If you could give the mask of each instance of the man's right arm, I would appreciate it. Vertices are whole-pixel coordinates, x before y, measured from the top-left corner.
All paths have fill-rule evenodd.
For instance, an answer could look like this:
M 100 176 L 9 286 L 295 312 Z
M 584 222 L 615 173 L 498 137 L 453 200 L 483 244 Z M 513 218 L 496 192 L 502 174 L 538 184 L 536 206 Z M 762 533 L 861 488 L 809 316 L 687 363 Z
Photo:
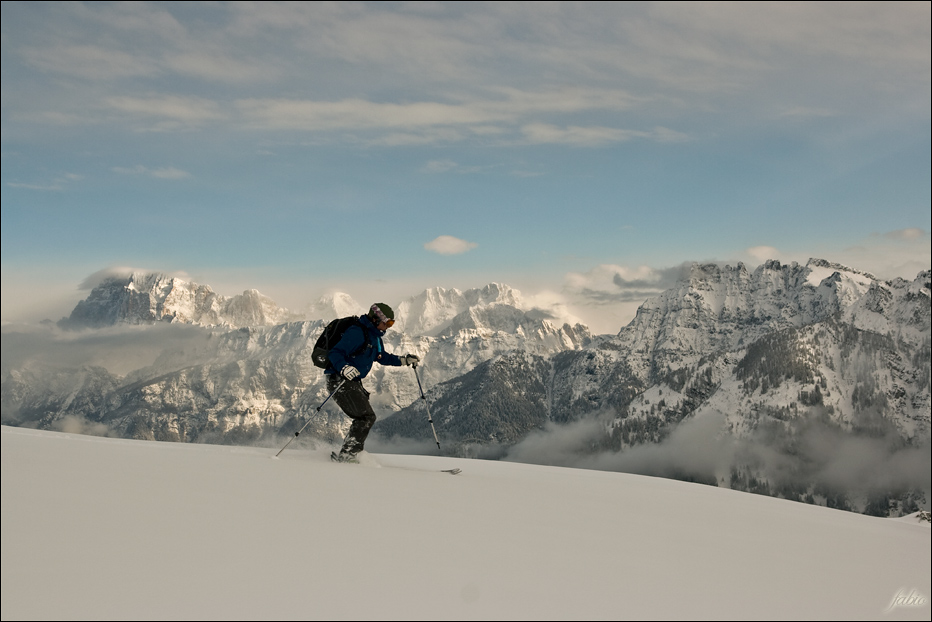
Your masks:
M 364 344 L 364 337 L 361 326 L 350 326 L 344 333 L 340 340 L 330 351 L 328 355 L 333 368 L 342 374 L 345 367 L 353 365 L 349 358 L 352 354 Z

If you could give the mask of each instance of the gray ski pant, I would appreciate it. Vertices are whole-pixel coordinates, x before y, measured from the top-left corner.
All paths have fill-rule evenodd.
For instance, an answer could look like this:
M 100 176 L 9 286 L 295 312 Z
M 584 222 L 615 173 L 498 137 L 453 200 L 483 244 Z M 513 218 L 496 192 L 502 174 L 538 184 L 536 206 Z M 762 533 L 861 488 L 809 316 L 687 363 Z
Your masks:
M 376 415 L 369 401 L 369 393 L 363 386 L 361 380 L 346 381 L 342 388 L 334 394 L 333 399 L 353 422 L 345 439 L 340 453 L 356 454 L 364 449 L 364 445 L 370 431 L 376 420 Z M 334 391 L 342 379 L 338 374 L 333 374 L 328 377 L 328 391 Z

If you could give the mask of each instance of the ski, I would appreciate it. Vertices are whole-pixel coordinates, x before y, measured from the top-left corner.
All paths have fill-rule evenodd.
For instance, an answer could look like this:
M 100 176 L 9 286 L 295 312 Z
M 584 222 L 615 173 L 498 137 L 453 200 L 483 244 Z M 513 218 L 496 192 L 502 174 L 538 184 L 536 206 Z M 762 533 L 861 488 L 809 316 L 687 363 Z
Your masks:
M 338 452 L 332 450 L 330 457 L 332 461 L 340 463 L 360 464 L 360 460 L 356 457 L 348 459 L 346 458 L 342 458 Z M 440 472 L 455 475 L 462 473 L 461 468 L 452 468 L 450 469 L 446 469 L 440 470 Z M 423 470 L 421 469 L 413 469 L 405 467 L 392 467 L 390 466 L 386 468 L 400 468 L 406 470 Z M 383 465 L 379 465 L 380 469 Z

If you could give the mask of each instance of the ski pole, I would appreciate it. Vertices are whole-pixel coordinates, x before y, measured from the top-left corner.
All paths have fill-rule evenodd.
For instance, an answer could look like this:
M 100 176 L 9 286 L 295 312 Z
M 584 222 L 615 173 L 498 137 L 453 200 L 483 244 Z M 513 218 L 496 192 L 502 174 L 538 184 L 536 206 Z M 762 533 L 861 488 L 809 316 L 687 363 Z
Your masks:
M 425 403 L 425 406 L 427 410 L 428 418 L 438 450 L 441 451 L 441 448 L 430 412 L 428 402 L 423 390 L 417 371 L 417 365 L 413 364 L 412 366 L 414 370 L 418 385 L 421 396 Z
M 309 418 L 302 428 L 296 432 L 292 438 L 288 441 L 276 455 L 277 458 L 290 444 L 294 439 L 298 437 L 303 430 L 313 421 L 327 402 L 335 393 L 341 389 L 346 380 L 343 378 L 339 384 L 316 409 L 314 416 Z

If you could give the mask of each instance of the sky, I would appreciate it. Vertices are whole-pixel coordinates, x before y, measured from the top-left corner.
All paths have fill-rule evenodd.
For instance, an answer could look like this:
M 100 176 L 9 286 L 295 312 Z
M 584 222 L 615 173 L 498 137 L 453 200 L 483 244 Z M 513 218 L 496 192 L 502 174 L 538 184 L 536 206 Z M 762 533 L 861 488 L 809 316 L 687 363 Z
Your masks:
M 87 294 L 90 275 L 137 268 L 181 275 L 229 296 L 254 288 L 294 310 L 333 290 L 393 304 L 433 286 L 464 289 L 496 282 L 512 285 L 541 306 L 563 303 L 600 332 L 616 332 L 645 298 L 662 290 L 683 263 L 832 260 L 886 278 L 911 278 L 931 265 L 930 3 L 604 3 L 315 2 L 311 3 L 82 3 L 2 2 L 2 180 L 2 320 L 59 319 Z
M 880 518 L 697 484 L 636 475 L 493 461 L 364 453 L 361 465 L 331 463 L 328 448 L 292 445 L 276 458 L 279 447 L 245 447 L 133 441 L 2 426 L 2 619 L 185 619 L 393 619 L 416 620 L 477 619 L 678 619 L 929 620 L 932 591 L 932 529 L 916 517 Z M 441 472 L 461 467 L 459 476 Z

